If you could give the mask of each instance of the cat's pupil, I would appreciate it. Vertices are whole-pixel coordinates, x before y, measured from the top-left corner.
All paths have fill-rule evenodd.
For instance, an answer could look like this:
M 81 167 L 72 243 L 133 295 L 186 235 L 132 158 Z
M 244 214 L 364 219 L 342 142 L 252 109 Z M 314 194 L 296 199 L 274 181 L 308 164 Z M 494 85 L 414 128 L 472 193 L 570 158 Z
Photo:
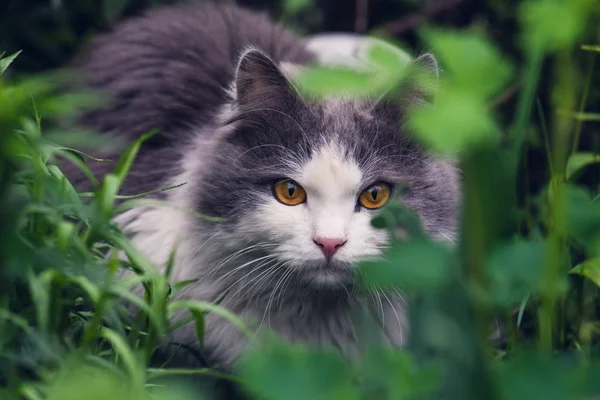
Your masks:
M 377 200 L 378 191 L 377 188 L 372 188 L 370 193 L 371 193 L 372 198 L 374 201 Z
M 295 185 L 291 183 L 288 183 L 288 193 L 289 197 L 292 197 L 295 191 Z

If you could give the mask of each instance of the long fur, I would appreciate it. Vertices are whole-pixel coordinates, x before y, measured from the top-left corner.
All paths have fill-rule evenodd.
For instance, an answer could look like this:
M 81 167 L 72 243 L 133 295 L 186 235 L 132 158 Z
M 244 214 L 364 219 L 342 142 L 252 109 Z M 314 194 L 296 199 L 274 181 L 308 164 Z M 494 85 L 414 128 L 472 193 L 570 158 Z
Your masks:
M 318 57 L 306 48 L 306 43 L 263 16 L 230 5 L 204 4 L 159 8 L 117 26 L 114 31 L 94 40 L 73 64 L 82 74 L 84 86 L 107 92 L 112 101 L 105 107 L 82 116 L 81 123 L 102 133 L 130 141 L 157 127 L 162 132 L 143 147 L 124 188 L 126 194 L 145 192 L 169 185 L 186 184 L 163 195 L 170 203 L 211 216 L 227 218 L 225 223 L 209 223 L 170 208 L 147 206 L 128 211 L 116 219 L 137 246 L 159 266 L 164 266 L 174 246 L 177 254 L 172 281 L 199 280 L 179 294 L 179 298 L 214 301 L 225 295 L 223 305 L 242 317 L 253 329 L 269 328 L 286 339 L 336 347 L 349 357 L 359 356 L 362 345 L 358 323 L 365 315 L 371 328 L 384 344 L 401 347 L 407 340 L 405 306 L 400 292 L 356 294 L 354 265 L 359 260 L 379 255 L 388 242 L 386 234 L 370 226 L 370 219 L 377 213 L 360 207 L 356 200 L 360 191 L 379 181 L 405 185 L 402 200 L 419 213 L 427 230 L 435 237 L 451 239 L 455 233 L 459 194 L 457 172 L 451 164 L 429 157 L 399 125 L 406 113 L 399 104 L 418 100 L 411 97 L 400 101 L 348 99 L 317 100 L 301 98 L 285 74 L 289 67 L 305 65 Z M 221 317 L 208 314 L 205 353 L 222 367 L 231 368 L 248 344 L 241 332 Z M 309 201 L 293 208 L 276 201 L 271 188 L 277 178 L 291 178 L 305 186 Z M 315 237 L 342 237 L 346 242 L 331 261 L 326 261 L 313 241 Z M 186 325 L 174 332 L 173 341 L 196 346 L 195 327 Z M 69 176 L 85 188 L 85 178 L 72 169 Z M 102 175 L 109 167 L 94 164 L 95 173 Z

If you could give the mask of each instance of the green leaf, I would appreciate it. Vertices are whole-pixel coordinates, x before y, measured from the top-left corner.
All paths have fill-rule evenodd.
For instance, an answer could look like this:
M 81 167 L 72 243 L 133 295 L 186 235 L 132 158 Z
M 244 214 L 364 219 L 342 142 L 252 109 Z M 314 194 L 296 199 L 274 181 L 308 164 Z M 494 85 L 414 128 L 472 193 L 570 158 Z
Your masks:
M 569 235 L 579 243 L 591 254 L 600 254 L 600 203 L 592 201 L 590 193 L 584 188 L 579 186 L 567 185 L 565 189 L 565 216 L 566 230 Z
M 576 274 L 587 278 L 593 282 L 596 286 L 600 287 L 600 257 L 587 260 L 580 264 L 574 267 L 570 272 L 572 274 Z
M 211 313 L 215 314 L 227 320 L 239 329 L 243 333 L 245 334 L 247 338 L 251 338 L 254 336 L 246 326 L 242 320 L 230 311 L 212 303 L 201 301 L 189 301 L 179 300 L 177 301 L 173 301 L 168 304 L 168 314 L 170 319 L 178 310 L 187 309 L 193 312 L 197 312 L 206 314 Z
M 379 39 L 369 45 L 366 52 L 368 61 L 369 61 L 388 73 L 392 73 L 399 70 L 408 65 L 412 61 L 410 56 L 404 51 L 397 46 L 393 44 L 385 42 Z
M 398 400 L 419 398 L 436 388 L 439 377 L 437 371 L 430 368 L 419 368 L 411 358 L 409 352 L 391 351 L 389 349 L 373 348 L 366 353 L 365 360 L 361 367 L 361 376 L 365 381 L 362 386 L 366 394 L 361 398 L 370 399 L 391 399 Z
M 133 350 L 128 345 L 125 339 L 110 329 L 103 328 L 100 332 L 100 336 L 110 342 L 116 354 L 118 354 L 124 365 L 130 379 L 134 382 L 134 386 L 141 387 L 143 380 L 143 375 L 144 371 L 141 366 Z
M 566 1 L 550 0 L 526 1 L 521 7 L 520 14 L 525 37 L 525 42 L 529 51 L 536 48 L 549 51 L 555 51 L 570 46 L 583 32 L 592 7 L 594 6 L 595 0 L 572 0 Z
M 600 52 L 600 45 L 581 45 L 581 49 L 585 51 Z
M 202 349 L 204 343 L 205 325 L 205 313 L 194 309 L 189 309 L 195 319 L 196 331 L 196 337 L 199 345 Z
M 112 217 L 115 200 L 121 181 L 116 175 L 112 174 L 107 174 L 104 178 L 101 188 L 96 198 L 98 206 L 98 211 L 108 219 L 108 218 Z
M 122 184 L 130 170 L 131 167 L 143 143 L 159 132 L 155 130 L 143 135 L 130 145 L 120 158 L 116 167 L 113 173 L 119 178 L 119 185 Z
M 576 174 L 586 167 L 590 165 L 600 163 L 600 154 L 579 152 L 571 155 L 568 160 L 566 168 L 566 178 L 569 179 L 573 178 Z
M 489 262 L 489 269 L 491 296 L 494 303 L 500 306 L 513 306 L 531 293 L 535 293 L 540 290 L 544 267 L 544 260 L 546 248 L 546 243 L 541 241 L 517 241 L 497 248 L 491 256 Z
M 295 78 L 295 82 L 301 91 L 313 95 L 322 96 L 348 94 L 363 96 L 373 92 L 373 76 L 363 72 L 341 67 L 335 67 L 310 67 L 305 69 Z
M 490 113 L 486 101 L 470 91 L 455 86 L 442 88 L 437 95 L 435 104 L 417 108 L 409 117 L 409 127 L 414 131 L 418 138 L 434 151 L 443 154 L 456 154 L 480 145 L 500 143 L 500 131 Z
M 171 296 L 173 297 L 186 287 L 195 284 L 200 280 L 198 279 L 193 279 L 191 280 L 186 280 L 178 282 L 172 285 L 172 291 Z
M 510 360 L 496 365 L 496 386 L 501 395 L 500 399 L 523 400 L 539 399 L 550 400 L 559 400 L 581 398 L 587 398 L 579 393 L 582 385 L 574 386 L 571 383 L 578 373 L 582 375 L 584 371 L 566 362 L 564 357 L 551 357 L 523 350 Z
M 429 43 L 440 62 L 444 71 L 443 78 L 450 84 L 458 90 L 467 91 L 469 95 L 487 98 L 493 95 L 503 88 L 512 76 L 513 68 L 506 58 L 496 49 L 494 45 L 482 37 L 471 33 L 459 32 L 447 30 L 425 30 L 424 34 L 425 40 Z
M 294 80 L 301 91 L 310 95 L 325 96 L 351 95 L 358 96 L 369 96 L 380 97 L 398 86 L 416 66 L 405 52 L 391 44 L 375 41 L 366 49 L 366 58 L 361 66 L 323 66 L 303 68 Z
M 349 364 L 333 351 L 324 349 L 320 351 L 300 345 L 287 345 L 281 344 L 273 339 L 269 341 L 269 345 L 257 347 L 243 358 L 240 367 L 240 374 L 245 386 L 259 398 L 271 400 L 285 399 L 290 400 L 336 400 L 340 399 L 349 400 L 358 400 L 358 394 L 352 389 L 352 371 Z
M 289 15 L 293 15 L 306 9 L 313 5 L 313 0 L 284 0 L 284 10 L 285 14 Z
M 362 286 L 368 290 L 388 290 L 398 288 L 416 290 L 432 290 L 446 282 L 452 270 L 449 265 L 452 261 L 452 254 L 443 246 L 427 240 L 419 240 L 408 243 L 395 242 L 389 251 L 384 254 L 385 259 L 378 261 L 366 261 L 359 264 L 359 270 Z
M 18 57 L 21 52 L 21 50 L 20 50 L 9 56 L 2 58 L 0 58 L 0 75 L 2 75 L 8 68 L 13 61 Z

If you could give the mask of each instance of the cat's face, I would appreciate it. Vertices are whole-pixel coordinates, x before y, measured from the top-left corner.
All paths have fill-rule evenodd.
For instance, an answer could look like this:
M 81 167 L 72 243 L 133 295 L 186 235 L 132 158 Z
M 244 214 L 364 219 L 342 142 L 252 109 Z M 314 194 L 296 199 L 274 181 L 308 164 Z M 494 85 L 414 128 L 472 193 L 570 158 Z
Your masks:
M 420 214 L 427 230 L 434 236 L 450 238 L 454 235 L 458 194 L 456 170 L 448 164 L 432 159 L 412 144 L 399 125 L 403 114 L 396 103 L 352 100 L 310 101 L 300 97 L 277 67 L 261 53 L 251 51 L 242 58 L 236 84 L 237 99 L 218 145 L 218 152 L 203 183 L 199 202 L 199 212 L 226 217 L 229 221 L 221 227 L 221 234 L 244 239 L 234 246 L 241 248 L 257 245 L 268 260 L 272 260 L 271 268 L 280 267 L 295 272 L 290 275 L 319 286 L 351 282 L 354 278 L 353 267 L 356 262 L 380 255 L 387 244 L 387 233 L 372 226 L 370 221 L 394 194 Z

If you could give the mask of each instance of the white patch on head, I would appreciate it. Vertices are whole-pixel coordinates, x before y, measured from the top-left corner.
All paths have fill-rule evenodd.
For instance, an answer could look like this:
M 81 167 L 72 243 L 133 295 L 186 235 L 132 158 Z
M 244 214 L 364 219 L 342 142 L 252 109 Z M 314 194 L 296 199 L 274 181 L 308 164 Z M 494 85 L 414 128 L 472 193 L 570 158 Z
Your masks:
M 263 239 L 278 245 L 275 251 L 289 266 L 300 268 L 307 264 L 320 265 L 326 259 L 318 245 L 314 243 L 314 239 L 340 239 L 346 242 L 333 257 L 334 262 L 352 263 L 379 255 L 382 247 L 387 244 L 387 234 L 371 226 L 372 212 L 357 208 L 357 198 L 363 188 L 362 173 L 355 161 L 345 156 L 342 148 L 337 143 L 328 143 L 315 152 L 312 157 L 296 173 L 289 177 L 303 186 L 307 194 L 307 202 L 296 206 L 288 206 L 281 203 L 272 196 L 265 196 L 262 200 L 262 205 L 243 222 L 240 229 L 259 236 Z

